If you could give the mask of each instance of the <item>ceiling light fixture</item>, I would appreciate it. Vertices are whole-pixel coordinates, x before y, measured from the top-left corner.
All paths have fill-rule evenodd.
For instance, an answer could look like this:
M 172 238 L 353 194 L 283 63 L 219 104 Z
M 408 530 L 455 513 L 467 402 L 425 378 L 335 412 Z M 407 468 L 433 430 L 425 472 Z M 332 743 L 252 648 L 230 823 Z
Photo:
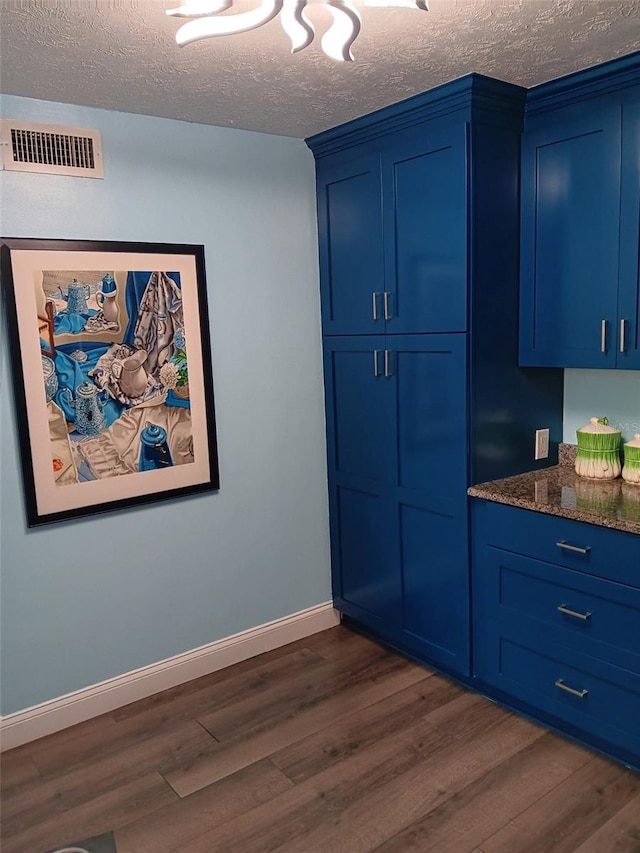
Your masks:
M 362 20 L 360 14 L 350 0 L 262 0 L 258 8 L 221 17 L 215 17 L 232 7 L 234 0 L 185 0 L 181 6 L 165 11 L 170 16 L 195 18 L 180 27 L 176 34 L 176 42 L 181 46 L 205 38 L 246 32 L 264 25 L 279 15 L 283 29 L 290 39 L 293 53 L 303 50 L 313 41 L 315 33 L 312 24 L 304 14 L 306 7 L 312 5 L 321 5 L 327 7 L 333 15 L 333 21 L 321 40 L 321 47 L 326 55 L 338 61 L 353 61 L 351 48 L 361 29 Z M 417 8 L 428 12 L 427 0 L 361 0 L 362 6 Z

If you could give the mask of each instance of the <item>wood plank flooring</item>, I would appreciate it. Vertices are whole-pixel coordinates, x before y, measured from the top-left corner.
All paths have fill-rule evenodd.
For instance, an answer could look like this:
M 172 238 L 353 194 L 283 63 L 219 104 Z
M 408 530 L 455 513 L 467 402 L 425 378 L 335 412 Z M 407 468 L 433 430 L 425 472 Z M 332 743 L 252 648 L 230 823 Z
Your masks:
M 79 839 L 114 831 L 119 853 L 410 853 L 640 853 L 640 776 L 489 702 L 442 677 L 340 626 L 5 753 L 2 757 L 2 853 L 42 853 Z

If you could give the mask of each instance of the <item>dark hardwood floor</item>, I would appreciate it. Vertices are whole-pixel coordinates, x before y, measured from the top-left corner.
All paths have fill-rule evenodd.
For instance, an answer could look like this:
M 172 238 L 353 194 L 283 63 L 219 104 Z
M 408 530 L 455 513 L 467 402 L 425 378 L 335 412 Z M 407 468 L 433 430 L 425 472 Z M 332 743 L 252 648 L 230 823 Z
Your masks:
M 340 626 L 8 752 L 2 756 L 2 853 L 39 853 L 113 829 L 119 853 L 265 853 L 278 850 L 290 853 L 407 853 L 623 853 L 640 853 L 640 776 L 494 704 Z

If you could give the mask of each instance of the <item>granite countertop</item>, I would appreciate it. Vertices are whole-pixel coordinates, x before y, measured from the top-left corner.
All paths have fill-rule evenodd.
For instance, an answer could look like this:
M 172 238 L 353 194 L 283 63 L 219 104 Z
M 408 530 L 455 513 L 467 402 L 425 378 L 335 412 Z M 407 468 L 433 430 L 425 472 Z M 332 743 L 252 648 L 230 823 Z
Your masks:
M 522 508 L 590 523 L 640 535 L 640 486 L 627 483 L 619 478 L 607 481 L 596 481 L 578 477 L 573 468 L 575 453 L 571 445 L 561 446 L 560 465 L 472 486 L 467 490 L 470 496 Z

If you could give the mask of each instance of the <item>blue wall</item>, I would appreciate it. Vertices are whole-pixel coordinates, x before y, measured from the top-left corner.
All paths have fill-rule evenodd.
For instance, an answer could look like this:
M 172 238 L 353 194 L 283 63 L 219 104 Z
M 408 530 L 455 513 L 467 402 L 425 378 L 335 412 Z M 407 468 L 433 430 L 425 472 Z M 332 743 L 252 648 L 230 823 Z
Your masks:
M 302 141 L 265 135 L 4 96 L 1 101 L 2 116 L 101 129 L 104 151 L 105 181 L 2 172 L 1 228 L 4 236 L 76 238 L 205 244 L 221 481 L 221 492 L 33 530 L 26 530 L 4 331 L 2 336 L 1 437 L 1 531 L 2 713 L 7 714 L 331 599 L 330 582 L 313 158 Z
M 564 403 L 564 441 L 573 444 L 577 443 L 576 430 L 586 425 L 591 417 L 608 417 L 611 424 L 622 430 L 623 441 L 632 439 L 633 435 L 640 432 L 640 371 L 588 370 L 566 370 L 565 372 Z

